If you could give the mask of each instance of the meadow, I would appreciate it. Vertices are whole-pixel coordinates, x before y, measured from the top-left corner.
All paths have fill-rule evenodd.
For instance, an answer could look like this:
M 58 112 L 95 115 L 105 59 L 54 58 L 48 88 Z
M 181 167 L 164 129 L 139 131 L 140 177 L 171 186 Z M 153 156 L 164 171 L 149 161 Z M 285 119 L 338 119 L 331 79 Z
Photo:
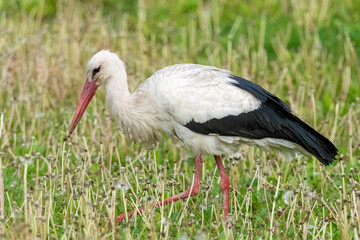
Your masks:
M 217 0 L 148 0 L 126 1 L 24 0 L 0 1 L 0 237 L 4 239 L 359 239 L 360 229 L 360 99 L 359 61 L 360 47 L 360 4 L 355 0 L 306 0 L 302 1 L 272 0 L 237 1 Z M 131 91 L 159 68 L 178 63 L 195 63 L 225 68 L 260 85 L 280 97 L 290 106 L 294 113 L 332 141 L 339 148 L 340 157 L 334 164 L 324 167 L 315 158 L 299 157 L 288 162 L 275 151 L 263 152 L 255 147 L 241 146 L 237 155 L 224 160 L 230 179 L 230 222 L 223 222 L 220 180 L 214 159 L 210 156 L 204 156 L 201 193 L 197 196 L 155 209 L 150 208 L 153 202 L 180 192 L 190 186 L 193 179 L 194 156 L 176 139 L 164 137 L 163 141 L 151 147 L 134 142 L 119 131 L 106 106 L 104 89 L 99 89 L 71 138 L 66 137 L 85 79 L 86 65 L 93 54 L 102 49 L 109 49 L 117 53 L 126 64 Z M 144 207 L 146 212 L 119 225 L 115 218 L 120 214 L 138 207 Z

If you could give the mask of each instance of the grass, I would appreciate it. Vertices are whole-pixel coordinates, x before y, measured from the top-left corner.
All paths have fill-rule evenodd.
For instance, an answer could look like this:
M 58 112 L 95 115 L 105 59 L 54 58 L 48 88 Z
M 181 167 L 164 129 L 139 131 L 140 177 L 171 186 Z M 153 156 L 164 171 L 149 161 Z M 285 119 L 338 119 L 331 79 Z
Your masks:
M 286 239 L 359 239 L 360 223 L 359 151 L 360 139 L 360 85 L 359 81 L 360 11 L 358 2 L 349 0 L 331 1 L 250 1 L 242 2 L 218 0 L 206 1 L 177 1 L 153 0 L 125 1 L 105 0 L 98 2 L 17 0 L 19 1 L 0 1 L 0 27 L 2 34 L 0 41 L 0 91 L 0 235 L 7 239 L 123 239 Z M 149 149 L 121 134 L 110 117 L 104 99 L 104 89 L 99 90 L 72 137 L 65 139 L 85 77 L 86 63 L 96 51 L 105 48 L 117 52 L 126 63 L 131 90 L 155 71 L 170 64 L 188 62 L 212 65 L 233 70 L 234 74 L 250 79 L 282 98 L 295 113 L 335 143 L 342 157 L 331 166 L 323 167 L 316 159 L 303 157 L 287 162 L 275 152 L 264 153 L 253 147 L 242 146 L 239 150 L 243 157 L 225 159 L 231 183 L 230 206 L 232 218 L 229 223 L 222 222 L 222 201 L 218 173 L 212 156 L 204 157 L 201 194 L 186 201 L 181 201 L 156 209 L 150 209 L 152 202 L 180 192 L 191 185 L 194 157 L 178 140 L 165 137 L 163 142 Z M 147 207 L 146 213 L 118 226 L 115 216 L 137 207 Z

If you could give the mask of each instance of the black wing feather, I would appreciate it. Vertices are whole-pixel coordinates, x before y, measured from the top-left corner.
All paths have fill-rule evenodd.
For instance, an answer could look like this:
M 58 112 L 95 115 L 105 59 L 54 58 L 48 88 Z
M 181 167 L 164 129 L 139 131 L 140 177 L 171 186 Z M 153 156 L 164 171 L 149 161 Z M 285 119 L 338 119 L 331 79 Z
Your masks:
M 240 77 L 232 75 L 229 75 L 231 79 L 235 81 L 231 84 L 233 84 L 238 87 L 251 93 L 252 94 L 261 101 L 264 102 L 266 101 L 270 101 L 274 103 L 284 110 L 290 113 L 291 113 L 291 109 L 280 99 L 274 95 L 264 89 L 260 86 L 250 81 Z
M 327 139 L 304 122 L 292 114 L 290 108 L 280 99 L 258 85 L 239 77 L 231 75 L 230 78 L 235 80 L 232 84 L 251 93 L 261 101 L 261 106 L 257 109 L 250 112 L 240 114 L 236 116 L 230 115 L 220 119 L 214 118 L 202 123 L 196 122 L 193 119 L 184 126 L 195 132 L 206 135 L 211 134 L 217 134 L 223 136 L 237 136 L 254 139 L 271 138 L 284 139 L 296 143 L 315 156 L 324 164 L 327 165 L 335 160 L 338 151 L 334 145 Z

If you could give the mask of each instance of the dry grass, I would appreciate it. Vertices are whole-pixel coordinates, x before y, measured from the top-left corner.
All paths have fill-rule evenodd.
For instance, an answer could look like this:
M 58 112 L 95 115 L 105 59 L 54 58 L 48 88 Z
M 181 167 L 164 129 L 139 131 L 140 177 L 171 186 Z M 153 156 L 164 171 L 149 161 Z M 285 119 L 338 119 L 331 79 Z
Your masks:
M 151 1 L 125 2 L 114 12 L 110 1 L 103 6 L 98 3 L 84 5 L 72 0 L 57 3 L 55 12 L 50 12 L 47 1 L 20 1 L 15 12 L 6 2 L 0 2 L 1 15 L 0 28 L 2 35 L 0 39 L 0 90 L 0 233 L 3 238 L 16 239 L 73 239 L 82 238 L 172 239 L 176 238 L 263 239 L 358 239 L 360 224 L 359 150 L 360 138 L 359 67 L 357 45 L 351 34 L 359 27 L 354 19 L 358 15 L 347 13 L 356 8 L 356 1 L 275 1 L 241 4 L 224 1 L 197 2 L 176 1 L 169 5 L 166 1 Z M 214 161 L 209 155 L 204 162 L 201 193 L 187 201 L 181 201 L 156 209 L 149 207 L 153 202 L 177 193 L 187 188 L 192 183 L 193 157 L 176 139 L 166 139 L 152 149 L 147 149 L 120 134 L 112 121 L 105 105 L 103 89 L 98 92 L 71 139 L 65 138 L 85 77 L 85 67 L 92 54 L 104 48 L 116 51 L 126 63 L 131 90 L 159 68 L 179 62 L 190 62 L 213 65 L 230 69 L 236 74 L 252 80 L 280 96 L 290 105 L 294 112 L 334 142 L 342 155 L 341 159 L 331 166 L 325 168 L 315 159 L 299 158 L 287 163 L 274 152 L 264 153 L 255 148 L 244 146 L 239 150 L 245 158 L 225 159 L 231 181 L 231 222 L 223 223 L 219 178 Z M 125 211 L 140 207 L 148 208 L 144 214 L 120 225 L 116 221 L 116 216 Z

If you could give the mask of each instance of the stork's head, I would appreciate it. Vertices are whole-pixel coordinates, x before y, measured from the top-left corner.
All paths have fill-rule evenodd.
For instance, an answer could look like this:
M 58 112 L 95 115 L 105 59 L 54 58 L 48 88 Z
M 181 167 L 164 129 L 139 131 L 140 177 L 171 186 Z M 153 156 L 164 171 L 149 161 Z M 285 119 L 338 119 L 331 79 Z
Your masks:
M 95 93 L 99 86 L 103 84 L 111 77 L 113 72 L 118 66 L 119 63 L 123 65 L 122 61 L 118 57 L 118 55 L 107 50 L 102 50 L 94 55 L 88 63 L 87 68 L 86 81 L 79 100 L 68 134 L 69 137 L 73 131 L 80 120 L 86 109 L 89 103 L 95 94 Z

